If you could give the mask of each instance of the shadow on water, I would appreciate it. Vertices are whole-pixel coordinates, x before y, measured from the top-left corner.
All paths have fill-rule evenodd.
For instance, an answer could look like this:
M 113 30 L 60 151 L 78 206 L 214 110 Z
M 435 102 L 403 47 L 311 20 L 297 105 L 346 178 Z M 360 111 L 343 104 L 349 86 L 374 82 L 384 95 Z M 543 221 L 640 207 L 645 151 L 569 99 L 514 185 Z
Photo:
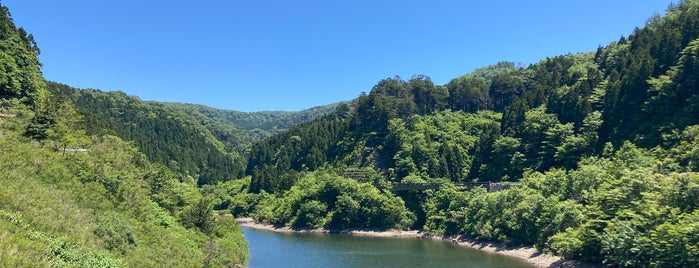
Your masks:
M 504 267 L 534 267 L 525 261 L 512 257 L 505 256 L 464 247 L 456 247 L 447 241 L 420 240 L 412 238 L 386 238 L 366 237 L 337 234 L 315 234 L 281 233 L 243 228 L 244 234 L 249 243 L 251 259 L 249 263 L 249 268 L 274 267 Z

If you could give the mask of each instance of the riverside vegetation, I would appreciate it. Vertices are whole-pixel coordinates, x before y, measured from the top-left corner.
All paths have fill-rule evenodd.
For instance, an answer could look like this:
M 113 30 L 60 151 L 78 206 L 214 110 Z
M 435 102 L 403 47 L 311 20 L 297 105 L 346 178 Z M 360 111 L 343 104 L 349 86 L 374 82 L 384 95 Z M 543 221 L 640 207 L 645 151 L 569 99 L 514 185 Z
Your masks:
M 197 107 L 144 102 L 121 93 L 73 89 L 68 86 L 43 81 L 36 58 L 38 51 L 31 35 L 13 26 L 6 9 L 1 60 L 5 66 L 0 94 L 4 114 L 2 128 L 4 184 L 0 213 L 7 224 L 0 226 L 0 254 L 6 254 L 9 265 L 43 262 L 104 262 L 139 266 L 148 261 L 163 263 L 178 260 L 191 265 L 237 264 L 245 262 L 246 250 L 237 225 L 211 215 L 211 207 L 265 223 L 300 228 L 418 229 L 433 234 L 458 235 L 519 246 L 530 246 L 568 258 L 624 267 L 698 267 L 699 261 L 699 107 L 699 1 L 689 0 L 670 6 L 664 16 L 656 15 L 630 35 L 590 53 L 555 56 L 523 68 L 503 61 L 436 86 L 427 76 L 415 76 L 406 81 L 398 77 L 381 80 L 366 94 L 298 124 L 262 140 L 244 128 L 229 125 L 234 114 Z M 483 188 L 465 189 L 453 184 L 473 181 L 517 182 L 511 189 L 488 194 Z M 435 190 L 390 192 L 391 183 L 441 182 L 443 187 Z M 155 245 L 155 238 L 168 237 L 172 242 Z M 67 148 L 86 148 L 88 152 L 71 152 Z M 26 185 L 42 191 L 27 191 Z
M 379 81 L 368 94 L 361 95 L 350 104 L 338 107 L 335 113 L 298 126 L 253 145 L 246 171 L 250 183 L 227 183 L 229 192 L 242 192 L 225 201 L 236 215 L 250 216 L 261 222 L 303 228 L 385 228 L 418 229 L 435 234 L 460 235 L 518 246 L 530 246 L 569 258 L 625 267 L 693 267 L 699 264 L 699 124 L 699 1 L 683 1 L 670 7 L 665 15 L 650 18 L 644 28 L 636 28 L 632 34 L 593 52 L 552 57 L 527 67 L 517 67 L 510 63 L 500 63 L 457 78 L 444 85 L 435 85 L 427 76 L 416 76 L 406 81 L 396 77 Z M 480 188 L 470 190 L 448 185 L 465 181 L 520 182 L 517 187 L 490 194 Z M 446 182 L 439 190 L 389 192 L 373 186 L 404 182 Z

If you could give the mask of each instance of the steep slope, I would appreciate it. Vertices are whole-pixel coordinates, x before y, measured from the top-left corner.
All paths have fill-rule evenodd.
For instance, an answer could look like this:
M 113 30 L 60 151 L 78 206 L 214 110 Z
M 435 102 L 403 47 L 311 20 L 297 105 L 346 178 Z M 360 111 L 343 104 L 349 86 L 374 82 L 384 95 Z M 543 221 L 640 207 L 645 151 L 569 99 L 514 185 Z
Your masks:
M 64 266 L 69 267 L 153 267 L 157 266 L 196 267 L 215 264 L 228 266 L 245 263 L 247 256 L 246 243 L 237 224 L 231 220 L 219 219 L 213 215 L 210 204 L 198 191 L 194 185 L 180 182 L 177 175 L 162 167 L 151 164 L 131 146 L 114 136 L 75 136 L 83 141 L 70 144 L 80 146 L 80 150 L 56 151 L 56 144 L 62 141 L 46 140 L 36 144 L 20 136 L 18 131 L 28 124 L 27 112 L 21 108 L 12 108 L 19 115 L 3 123 L 0 144 L 4 149 L 0 157 L 0 182 L 3 186 L 0 192 L 0 265 L 6 267 Z
M 246 158 L 242 157 L 250 148 L 253 142 L 284 130 L 292 125 L 300 123 L 322 115 L 335 108 L 337 104 L 317 107 L 299 112 L 269 112 L 247 113 L 216 109 L 200 105 L 169 103 L 145 102 L 135 97 L 131 97 L 119 92 L 108 92 L 86 89 L 81 90 L 49 81 L 48 88 L 63 98 L 68 98 L 74 103 L 79 114 L 85 118 L 84 126 L 89 134 L 112 134 L 128 141 L 134 141 L 139 150 L 147 156 L 150 161 L 161 163 L 169 167 L 174 171 L 190 176 L 196 180 L 199 185 L 210 184 L 242 177 Z
M 232 219 L 217 217 L 213 214 L 211 201 L 200 194 L 195 183 L 180 179 L 185 176 L 173 172 L 161 165 L 152 163 L 133 146 L 117 137 L 103 134 L 86 135 L 85 124 L 75 109 L 76 104 L 66 97 L 46 88 L 46 83 L 39 70 L 38 51 L 30 35 L 14 26 L 7 7 L 0 5 L 0 65 L 4 66 L 0 70 L 0 171 L 0 267 L 146 267 L 167 266 L 198 267 L 231 267 L 245 264 L 248 255 L 246 242 L 239 227 Z
M 699 33 L 699 1 L 684 1 L 669 8 L 665 17 L 652 17 L 646 26 L 635 30 L 633 35 L 589 53 L 551 57 L 522 69 L 503 64 L 460 77 L 443 86 L 435 85 L 427 76 L 416 76 L 406 81 L 397 77 L 380 80 L 368 94 L 324 117 L 297 126 L 254 145 L 245 172 L 251 176 L 249 192 L 231 202 L 234 213 L 251 215 L 261 221 L 292 226 L 346 226 L 354 217 L 365 223 L 359 211 L 367 197 L 353 195 L 349 189 L 374 186 L 383 189 L 381 200 L 390 200 L 398 196 L 410 211 L 392 210 L 390 221 L 361 227 L 410 227 L 440 234 L 453 234 L 517 245 L 530 245 L 568 257 L 625 267 L 692 267 L 698 265 L 699 220 L 698 185 L 699 112 L 697 48 Z M 481 188 L 469 189 L 453 185 L 464 181 L 518 181 L 517 187 L 489 194 Z M 441 189 L 389 192 L 392 183 L 441 183 Z
M 664 18 L 656 17 L 651 18 L 646 26 L 635 30 L 634 34 L 597 52 L 596 59 L 608 82 L 606 88 L 603 111 L 603 126 L 602 137 L 618 144 L 624 140 L 633 140 L 641 145 L 649 147 L 662 142 L 662 135 L 697 123 L 697 69 L 696 53 L 699 34 L 696 5 L 694 1 L 685 1 L 672 9 Z
M 4 6 L 0 6 L 0 61 L 2 64 L 0 70 L 0 98 L 5 99 L 16 99 L 23 103 L 32 104 L 36 103 L 41 97 L 41 91 L 44 86 L 44 82 L 40 70 L 41 65 L 38 60 L 38 56 L 40 51 L 32 35 L 27 33 L 23 28 L 17 28 L 12 21 L 8 8 Z
M 427 76 L 416 76 L 407 81 L 397 77 L 381 80 L 366 96 L 361 96 L 344 109 L 350 113 L 328 116 L 299 126 L 254 146 L 246 173 L 253 176 L 253 189 L 272 191 L 276 190 L 255 184 L 260 181 L 272 185 L 291 185 L 284 182 L 267 182 L 281 179 L 287 170 L 315 170 L 319 163 L 329 162 L 331 166 L 370 167 L 378 170 L 390 180 L 398 181 L 410 174 L 433 178 L 446 177 L 453 181 L 470 180 L 517 180 L 523 170 L 545 171 L 553 167 L 573 167 L 581 157 L 601 154 L 604 147 L 618 148 L 626 139 L 648 149 L 666 142 L 662 139 L 698 123 L 696 55 L 699 29 L 694 0 L 672 7 L 665 18 L 653 17 L 646 27 L 637 30 L 630 36 L 592 53 L 559 56 L 547 59 L 526 68 L 517 68 L 504 63 L 458 78 L 443 86 L 434 85 Z M 464 116 L 489 121 L 487 129 L 480 130 L 465 118 L 454 128 L 436 113 L 450 113 L 444 110 L 471 112 L 490 110 L 494 112 Z M 468 140 L 453 141 L 464 131 L 474 133 Z M 462 159 L 457 161 L 441 161 L 448 158 Z M 452 169 L 451 175 L 445 173 L 444 169 Z
M 194 117 L 180 110 L 156 103 L 142 101 L 135 97 L 130 97 L 120 92 L 103 92 L 96 90 L 80 90 L 56 83 L 51 82 L 48 87 L 59 95 L 70 99 L 76 106 L 78 113 L 84 117 L 84 126 L 89 134 L 108 134 L 115 135 L 127 141 L 133 141 L 140 151 L 146 155 L 150 161 L 161 163 L 175 171 L 192 177 L 201 185 L 239 178 L 243 171 L 244 159 L 235 151 L 226 150 L 225 144 L 214 135 Z

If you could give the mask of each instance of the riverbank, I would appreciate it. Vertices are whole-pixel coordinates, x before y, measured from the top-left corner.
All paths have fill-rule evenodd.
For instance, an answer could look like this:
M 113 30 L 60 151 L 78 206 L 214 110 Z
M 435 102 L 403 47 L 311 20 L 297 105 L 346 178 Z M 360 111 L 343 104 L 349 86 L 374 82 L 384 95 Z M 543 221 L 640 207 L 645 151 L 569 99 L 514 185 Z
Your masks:
M 468 247 L 484 251 L 523 259 L 537 267 L 551 267 L 572 268 L 577 267 L 582 268 L 599 266 L 583 263 L 578 261 L 566 260 L 554 255 L 544 254 L 533 248 L 526 247 L 520 248 L 507 247 L 499 244 L 479 242 L 474 240 L 463 237 L 447 237 L 428 235 L 418 231 L 411 231 L 391 230 L 383 231 L 361 230 L 330 230 L 322 228 L 314 229 L 297 229 L 286 227 L 276 227 L 272 225 L 257 223 L 251 218 L 237 218 L 236 221 L 242 226 L 254 229 L 285 233 L 322 233 L 346 234 L 360 236 L 382 237 L 386 238 L 395 237 L 425 239 L 441 240 L 453 243 L 455 245 Z

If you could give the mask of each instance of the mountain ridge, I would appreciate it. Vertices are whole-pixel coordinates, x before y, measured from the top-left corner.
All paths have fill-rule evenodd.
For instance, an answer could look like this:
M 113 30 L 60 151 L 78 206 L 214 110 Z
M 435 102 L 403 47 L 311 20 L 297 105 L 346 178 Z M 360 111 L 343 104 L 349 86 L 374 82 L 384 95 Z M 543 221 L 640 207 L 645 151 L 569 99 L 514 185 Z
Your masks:
M 241 130 L 251 138 L 253 142 L 266 138 L 272 135 L 283 131 L 297 124 L 314 119 L 318 117 L 329 113 L 344 102 L 338 102 L 309 108 L 298 111 L 269 111 L 247 112 L 232 110 L 215 108 L 200 104 L 174 103 L 158 102 L 166 105 L 179 108 L 189 112 L 196 112 L 220 123 L 232 125 Z
M 697 191 L 699 183 L 699 135 L 699 1 L 688 0 L 671 6 L 664 17 L 651 17 L 645 27 L 635 29 L 633 34 L 591 52 L 550 57 L 526 67 L 482 69 L 483 74 L 461 76 L 444 85 L 435 85 L 429 77 L 417 75 L 407 80 L 396 77 L 380 80 L 370 91 L 333 113 L 294 127 L 255 144 L 249 156 L 245 174 L 251 177 L 249 190 L 230 202 L 233 212 L 265 223 L 303 228 L 342 226 L 346 227 L 411 228 L 442 235 L 464 235 L 478 239 L 499 241 L 511 245 L 527 245 L 565 256 L 615 266 L 642 267 L 696 267 L 699 253 L 693 245 L 699 240 Z M 519 186 L 490 194 L 482 189 L 466 189 L 456 185 L 465 181 L 517 181 Z M 441 183 L 442 189 L 390 192 L 392 183 Z M 356 189 L 372 186 L 388 189 L 378 194 L 384 202 L 404 202 L 400 205 L 377 205 L 375 192 L 355 193 Z M 372 222 L 374 214 L 386 208 L 384 221 Z M 361 174 L 354 179 L 344 177 L 352 173 Z
M 248 114 L 223 111 L 199 105 L 149 103 L 123 93 L 74 88 L 40 79 L 37 64 L 22 65 L 16 57 L 38 55 L 25 31 L 0 28 L 14 42 L 0 56 L 10 78 L 0 92 L 1 106 L 15 116 L 3 121 L 1 171 L 9 173 L 1 178 L 8 187 L 0 189 L 0 212 L 0 231 L 14 240 L 0 244 L 15 250 L 15 239 L 29 252 L 46 252 L 38 246 L 49 241 L 74 251 L 52 251 L 41 256 L 66 262 L 82 261 L 75 256 L 97 261 L 151 261 L 140 252 L 158 240 L 142 230 L 153 230 L 177 244 L 175 251 L 162 256 L 186 256 L 187 265 L 203 265 L 209 257 L 231 264 L 245 259 L 240 240 L 240 230 L 212 215 L 211 208 L 231 211 L 235 216 L 252 216 L 256 221 L 299 228 L 336 228 L 419 229 L 432 234 L 461 235 L 513 245 L 533 246 L 562 256 L 618 266 L 641 267 L 692 267 L 699 263 L 699 99 L 699 0 L 687 0 L 671 7 L 664 17 L 654 17 L 631 35 L 587 53 L 553 56 L 526 67 L 503 62 L 456 78 L 443 85 L 435 85 L 428 76 L 417 75 L 405 80 L 397 76 L 379 80 L 369 93 L 326 110 L 314 110 L 303 123 L 282 125 L 297 120 L 275 112 Z M 83 238 L 55 239 L 57 235 L 70 237 L 71 229 L 60 229 L 40 214 L 31 199 L 41 200 L 68 216 L 65 226 L 87 226 Z M 463 188 L 460 182 L 518 182 L 508 190 L 490 193 L 481 188 Z M 436 183 L 443 185 L 438 189 L 391 192 L 393 183 Z M 231 125 L 227 115 L 249 130 L 270 130 L 254 137 Z M 236 260 L 227 260 L 218 248 L 235 252 Z M 24 182 L 40 190 L 37 194 L 22 188 Z

